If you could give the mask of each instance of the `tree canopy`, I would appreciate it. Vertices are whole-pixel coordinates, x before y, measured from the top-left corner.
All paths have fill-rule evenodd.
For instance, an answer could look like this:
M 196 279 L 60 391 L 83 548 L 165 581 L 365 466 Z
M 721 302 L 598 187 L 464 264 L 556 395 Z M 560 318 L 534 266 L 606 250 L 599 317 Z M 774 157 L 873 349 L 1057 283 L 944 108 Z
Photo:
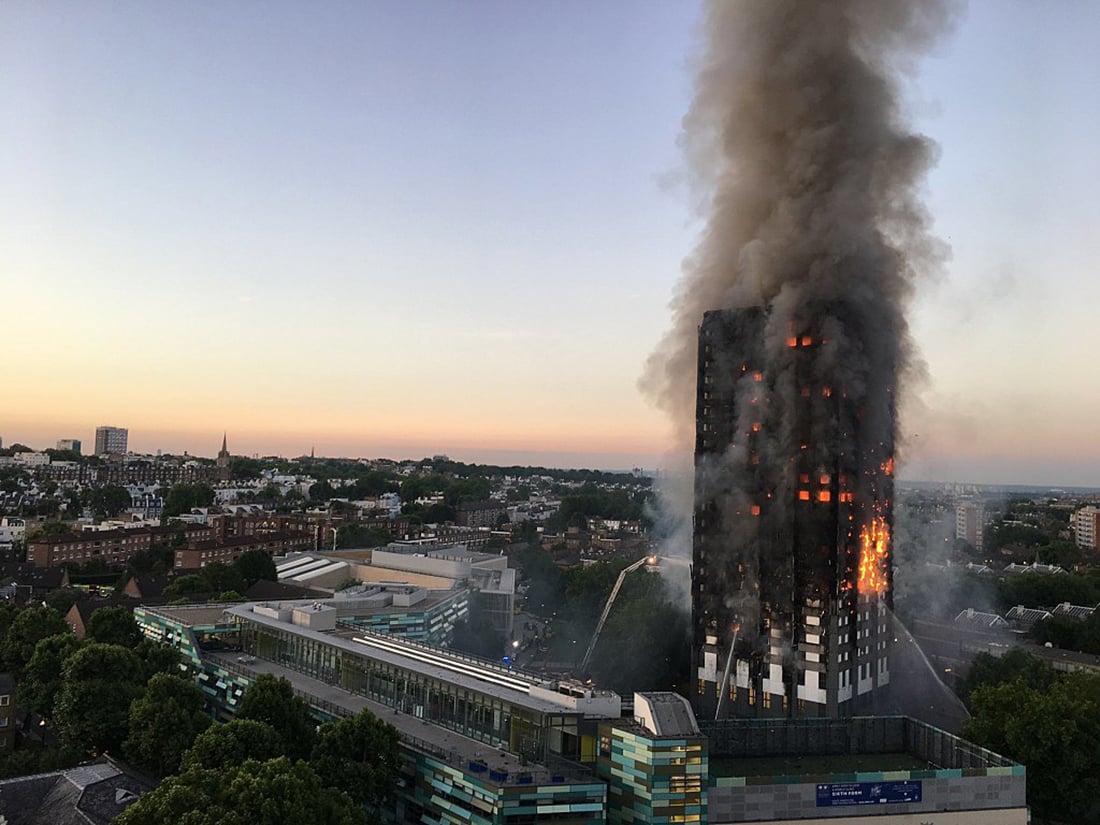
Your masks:
M 173 485 L 166 494 L 161 516 L 164 520 L 187 512 L 196 507 L 207 507 L 213 504 L 215 496 L 213 489 L 208 484 L 200 483 L 188 484 L 184 483 Z
M 376 809 L 382 806 L 392 798 L 399 765 L 399 737 L 396 729 L 364 709 L 356 716 L 327 723 L 320 728 L 318 742 L 312 753 L 310 762 L 328 784 L 346 793 L 353 801 Z
M 234 566 L 243 578 L 246 585 L 242 588 L 233 588 L 243 590 L 260 580 L 275 581 L 277 577 L 275 565 L 271 555 L 262 549 L 252 549 L 244 552 L 234 561 Z
M 51 608 L 45 607 L 33 607 L 21 610 L 14 615 L 0 645 L 0 653 L 5 669 L 14 673 L 17 679 L 21 678 L 25 667 L 33 655 L 38 642 L 48 637 L 69 632 L 69 628 L 62 616 Z
M 145 679 L 141 660 L 136 653 L 120 646 L 93 642 L 82 646 L 65 661 L 62 671 L 62 683 L 55 702 L 55 721 L 65 740 L 76 749 L 86 753 L 118 749 L 126 735 L 130 704 L 141 692 Z
M 126 488 L 116 485 L 106 485 L 88 491 L 85 503 L 98 518 L 107 518 L 115 516 L 132 505 L 132 500 L 130 494 Z
M 118 825 L 160 825 L 171 822 L 181 825 L 326 825 L 364 825 L 366 817 L 344 793 L 325 787 L 312 767 L 306 762 L 293 762 L 285 757 L 263 762 L 253 760 L 218 770 L 193 768 L 165 780 L 154 790 L 142 796 L 113 821 Z
M 1014 759 L 1028 767 L 1028 801 L 1038 820 L 1081 823 L 1100 822 L 1100 675 L 1084 672 L 1075 672 L 1058 677 L 1048 686 L 1036 686 L 1023 677 L 977 688 L 971 698 L 973 716 L 961 732 L 964 737 L 978 744 Z
M 956 682 L 956 691 L 962 700 L 969 704 L 971 694 L 981 688 L 994 687 L 1014 681 L 1021 681 L 1030 688 L 1044 691 L 1056 681 L 1057 673 L 1041 659 L 1028 653 L 1023 649 L 1014 647 L 1002 656 L 998 657 L 983 652 L 976 656 L 966 674 Z
M 276 758 L 282 754 L 283 739 L 271 726 L 257 720 L 236 718 L 226 724 L 214 725 L 198 735 L 190 749 L 183 755 L 182 766 L 185 771 L 193 768 L 219 770 L 238 765 L 249 759 L 263 761 Z
M 204 711 L 204 696 L 193 680 L 174 675 L 159 673 L 150 678 L 143 695 L 133 701 L 129 709 L 128 735 L 123 750 L 135 764 L 161 777 L 174 773 L 179 767 L 183 754 L 192 746 L 196 739 L 211 723 L 211 719 Z
M 34 710 L 46 718 L 52 718 L 55 698 L 61 687 L 63 668 L 66 661 L 79 648 L 80 642 L 66 627 L 66 632 L 42 639 L 36 644 L 34 652 L 26 666 L 23 678 L 18 685 L 20 703 Z
M 143 636 L 135 620 L 131 609 L 123 606 L 97 608 L 92 614 L 88 622 L 87 636 L 96 642 L 119 645 L 128 648 L 134 648 L 142 641 Z
M 291 684 L 287 679 L 269 674 L 260 674 L 244 693 L 237 708 L 237 718 L 260 721 L 272 727 L 283 740 L 283 752 L 294 758 L 308 758 L 316 739 L 316 724 L 311 715 L 308 704 L 294 693 Z
M 196 573 L 181 576 L 173 580 L 163 591 L 164 597 L 171 600 L 182 597 L 198 595 L 211 592 L 213 588 L 204 576 Z

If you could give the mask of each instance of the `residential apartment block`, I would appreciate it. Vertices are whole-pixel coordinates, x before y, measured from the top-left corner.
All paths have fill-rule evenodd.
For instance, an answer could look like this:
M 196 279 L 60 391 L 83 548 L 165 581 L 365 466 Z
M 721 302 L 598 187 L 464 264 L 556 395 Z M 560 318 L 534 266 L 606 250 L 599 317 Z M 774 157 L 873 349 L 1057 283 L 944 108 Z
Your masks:
M 965 541 L 980 552 L 983 548 L 984 518 L 984 508 L 983 503 L 980 498 L 959 501 L 956 506 L 956 538 Z
M 128 449 L 128 429 L 110 426 L 99 426 L 95 432 L 94 455 L 119 454 L 126 454 Z
M 1100 507 L 1094 506 L 1086 506 L 1075 512 L 1073 518 L 1076 545 L 1083 550 L 1094 553 L 1098 548 L 1098 538 L 1100 538 Z
M 212 562 L 232 563 L 244 553 L 253 550 L 261 550 L 271 555 L 284 555 L 288 553 L 311 549 L 313 541 L 311 536 L 306 533 L 283 531 L 277 531 L 260 534 L 226 537 L 214 537 L 189 541 L 187 545 L 176 549 L 173 567 L 177 570 L 197 570 Z

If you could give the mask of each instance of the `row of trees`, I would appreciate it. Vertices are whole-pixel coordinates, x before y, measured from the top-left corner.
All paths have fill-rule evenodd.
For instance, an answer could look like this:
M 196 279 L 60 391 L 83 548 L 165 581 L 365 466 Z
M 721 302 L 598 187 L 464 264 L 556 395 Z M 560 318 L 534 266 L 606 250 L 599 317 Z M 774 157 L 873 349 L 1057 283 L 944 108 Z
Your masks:
M 593 483 L 587 483 L 576 491 L 561 497 L 560 509 L 547 521 L 547 529 L 556 531 L 568 527 L 585 527 L 588 518 L 599 517 L 610 519 L 646 521 L 646 504 L 652 494 L 649 490 L 640 490 L 632 493 L 622 489 L 607 489 L 598 487 Z
M 193 601 L 200 597 L 213 597 L 222 601 L 231 601 L 242 598 L 242 593 L 259 580 L 276 581 L 277 574 L 273 558 L 266 552 L 258 548 L 242 553 L 233 563 L 209 562 L 197 572 L 177 577 L 164 589 L 164 596 L 170 600 Z
M 176 650 L 144 639 L 127 607 L 104 607 L 92 613 L 84 642 L 76 638 L 58 613 L 45 607 L 19 610 L 4 605 L 0 607 L 0 659 L 17 677 L 19 704 L 49 720 L 56 744 L 27 742 L 0 760 L 0 777 L 64 768 L 106 751 L 124 757 L 133 765 L 165 781 L 126 810 L 120 824 L 186 822 L 199 825 L 241 822 L 363 823 L 391 798 L 399 757 L 397 731 L 366 712 L 318 727 L 306 702 L 294 694 L 289 681 L 261 674 L 242 696 L 235 720 L 225 725 L 214 724 L 203 695 L 191 677 L 185 676 Z
M 1100 613 L 1095 612 L 1081 621 L 1062 616 L 1055 616 L 1037 623 L 1030 632 L 1031 637 L 1040 643 L 1048 643 L 1057 648 L 1093 654 L 1100 654 Z
M 170 712 L 146 714 L 143 706 L 135 709 L 130 721 L 140 720 L 148 726 L 148 734 L 132 746 L 132 754 L 149 766 L 155 762 L 158 775 L 168 777 L 153 791 L 144 795 L 115 821 L 121 825 L 158 825 L 165 822 L 186 822 L 190 825 L 224 825 L 228 823 L 283 823 L 353 825 L 379 820 L 378 813 L 391 800 L 399 762 L 398 731 L 365 710 L 354 717 L 328 722 L 318 728 L 307 704 L 294 694 L 289 681 L 262 673 L 243 695 L 234 720 L 224 725 L 210 725 L 209 717 L 197 713 L 193 695 L 160 693 L 159 698 L 170 705 Z
M 57 611 L 43 607 L 18 610 L 5 606 L 0 612 L 0 653 L 4 667 L 16 677 L 19 705 L 50 721 L 50 737 L 43 735 L 40 743 L 29 743 L 0 760 L 0 774 L 8 776 L 64 767 L 108 750 L 130 754 L 139 765 L 150 767 L 142 752 L 141 740 L 148 735 L 148 719 L 166 708 L 163 692 L 195 686 L 179 677 L 180 663 L 176 650 L 144 639 L 127 607 L 102 608 L 91 615 L 85 640 L 78 640 Z M 133 716 L 144 707 L 143 718 Z
M 979 654 L 958 690 L 969 705 L 973 716 L 962 731 L 963 738 L 1027 765 L 1028 800 L 1037 822 L 1068 823 L 1100 823 L 1100 674 L 1085 672 L 1060 674 L 1035 657 L 1017 648 L 999 658 Z

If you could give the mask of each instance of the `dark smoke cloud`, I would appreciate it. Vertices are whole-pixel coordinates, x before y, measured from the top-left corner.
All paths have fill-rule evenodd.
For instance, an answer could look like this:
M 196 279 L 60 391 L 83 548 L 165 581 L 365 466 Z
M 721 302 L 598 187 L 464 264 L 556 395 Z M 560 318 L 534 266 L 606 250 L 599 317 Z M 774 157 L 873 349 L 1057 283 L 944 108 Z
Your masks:
M 641 386 L 676 422 L 682 446 L 689 445 L 693 434 L 697 332 L 704 310 L 769 305 L 768 348 L 776 352 L 790 329 L 811 323 L 828 334 L 833 345 L 821 370 L 866 411 L 865 427 L 882 430 L 884 442 L 892 443 L 895 383 L 913 374 L 915 361 L 904 313 L 917 281 L 940 266 L 947 250 L 929 232 L 930 218 L 918 199 L 920 183 L 937 156 L 934 145 L 907 126 L 899 95 L 902 78 L 950 23 L 956 6 L 941 0 L 711 0 L 705 4 L 705 38 L 692 105 L 684 121 L 683 143 L 705 221 L 700 241 L 686 262 L 672 303 L 673 325 L 648 361 Z M 877 398 L 863 397 L 874 385 L 889 389 Z

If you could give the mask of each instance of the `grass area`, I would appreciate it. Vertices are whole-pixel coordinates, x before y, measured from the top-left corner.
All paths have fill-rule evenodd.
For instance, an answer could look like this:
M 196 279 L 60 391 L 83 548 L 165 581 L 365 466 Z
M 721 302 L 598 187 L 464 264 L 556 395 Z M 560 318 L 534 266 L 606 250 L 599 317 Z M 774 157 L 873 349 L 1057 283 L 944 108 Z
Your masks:
M 710 777 L 737 777 L 760 776 L 843 774 L 862 772 L 924 770 L 929 769 L 929 763 L 906 753 L 866 754 L 852 755 L 725 758 L 712 755 L 709 760 Z

